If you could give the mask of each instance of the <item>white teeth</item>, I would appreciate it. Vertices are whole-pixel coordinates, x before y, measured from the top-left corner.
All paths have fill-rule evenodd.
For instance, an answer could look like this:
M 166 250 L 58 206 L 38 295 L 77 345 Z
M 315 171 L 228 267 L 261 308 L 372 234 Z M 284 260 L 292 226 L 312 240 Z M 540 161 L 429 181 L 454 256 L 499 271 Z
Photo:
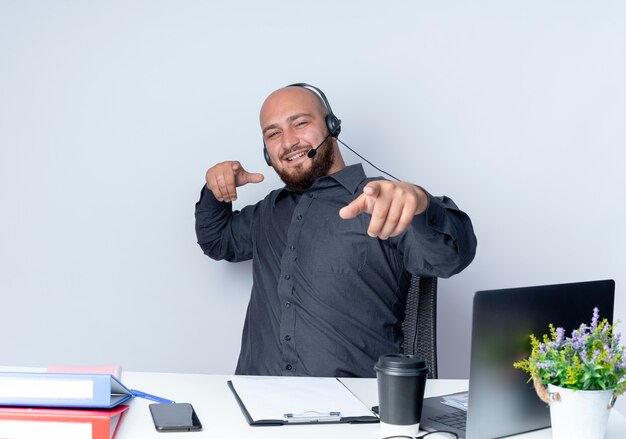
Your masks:
M 304 152 L 303 152 L 299 154 L 297 154 L 289 158 L 288 157 L 288 161 L 292 161 L 303 156 L 304 156 Z

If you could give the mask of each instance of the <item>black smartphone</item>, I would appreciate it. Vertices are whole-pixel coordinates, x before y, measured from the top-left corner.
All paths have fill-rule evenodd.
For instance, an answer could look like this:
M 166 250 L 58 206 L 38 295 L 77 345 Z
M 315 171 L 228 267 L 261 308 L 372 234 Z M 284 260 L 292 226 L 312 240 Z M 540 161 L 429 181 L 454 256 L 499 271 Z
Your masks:
M 161 432 L 180 431 L 198 431 L 203 428 L 191 404 L 187 403 L 163 403 L 159 404 L 155 403 L 149 405 L 150 410 L 156 430 Z

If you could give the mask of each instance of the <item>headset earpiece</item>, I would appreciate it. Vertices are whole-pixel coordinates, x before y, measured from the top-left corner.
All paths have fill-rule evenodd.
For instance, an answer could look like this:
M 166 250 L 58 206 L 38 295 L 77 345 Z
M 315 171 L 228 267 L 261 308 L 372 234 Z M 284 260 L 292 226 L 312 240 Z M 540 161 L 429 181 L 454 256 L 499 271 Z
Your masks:
M 339 135 L 341 131 L 341 120 L 337 118 L 334 114 L 331 113 L 326 116 L 326 124 L 330 133 L 332 137 L 337 138 Z
M 264 158 L 268 166 L 272 166 L 271 160 L 267 149 L 265 144 L 264 142 L 263 149 Z

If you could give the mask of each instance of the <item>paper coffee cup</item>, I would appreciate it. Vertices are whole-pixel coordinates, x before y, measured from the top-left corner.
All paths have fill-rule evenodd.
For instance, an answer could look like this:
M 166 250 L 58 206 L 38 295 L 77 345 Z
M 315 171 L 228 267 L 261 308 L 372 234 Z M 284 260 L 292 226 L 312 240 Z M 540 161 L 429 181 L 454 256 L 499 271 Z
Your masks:
M 377 377 L 381 431 L 383 437 L 398 435 L 414 436 L 418 433 L 422 409 L 424 393 L 428 369 L 425 361 L 413 355 L 395 354 L 388 354 L 380 357 L 374 368 L 376 372 Z

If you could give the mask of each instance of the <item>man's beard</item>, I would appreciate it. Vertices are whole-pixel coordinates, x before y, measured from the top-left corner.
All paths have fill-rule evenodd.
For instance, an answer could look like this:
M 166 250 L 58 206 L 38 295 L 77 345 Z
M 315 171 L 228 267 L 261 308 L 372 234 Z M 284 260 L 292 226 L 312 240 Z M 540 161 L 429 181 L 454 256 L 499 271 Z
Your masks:
M 315 155 L 312 159 L 312 165 L 309 170 L 298 173 L 298 169 L 291 169 L 296 173 L 288 173 L 278 169 L 274 168 L 281 179 L 291 190 L 300 193 L 306 192 L 318 178 L 327 175 L 334 163 L 334 156 L 332 148 L 332 140 L 329 138 L 319 146 Z

